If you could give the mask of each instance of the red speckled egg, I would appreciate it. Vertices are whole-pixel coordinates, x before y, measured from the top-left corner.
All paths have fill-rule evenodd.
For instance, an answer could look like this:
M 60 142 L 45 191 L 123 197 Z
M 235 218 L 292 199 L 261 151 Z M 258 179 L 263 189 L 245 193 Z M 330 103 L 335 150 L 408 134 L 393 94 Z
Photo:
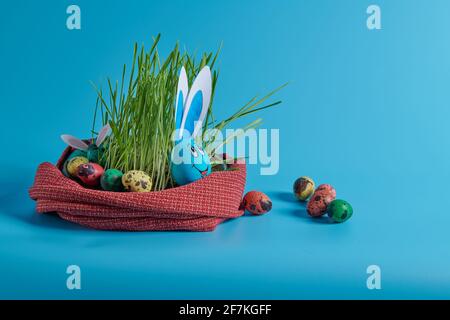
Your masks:
M 321 184 L 316 188 L 315 192 L 324 191 L 332 195 L 334 194 L 334 198 L 336 196 L 336 192 L 334 188 L 329 184 Z
M 326 213 L 328 205 L 336 198 L 336 192 L 332 185 L 324 184 L 319 186 L 311 197 L 307 205 L 307 211 L 310 216 L 317 217 L 324 215 Z
M 98 164 L 94 163 L 87 163 L 85 164 L 81 164 L 78 168 L 77 173 L 77 177 L 85 184 L 89 186 L 98 186 L 100 183 L 100 179 L 104 172 L 104 171 L 103 167 Z
M 249 191 L 244 197 L 242 205 L 245 210 L 246 210 L 253 214 L 258 215 L 264 214 L 271 210 L 272 206 L 272 203 L 269 197 L 263 193 L 258 191 Z

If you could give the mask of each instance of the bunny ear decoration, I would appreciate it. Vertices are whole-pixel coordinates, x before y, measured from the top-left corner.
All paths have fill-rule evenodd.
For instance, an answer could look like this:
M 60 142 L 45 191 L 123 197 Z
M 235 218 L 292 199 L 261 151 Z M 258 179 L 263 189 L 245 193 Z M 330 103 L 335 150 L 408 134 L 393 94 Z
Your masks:
M 97 137 L 96 142 L 97 147 L 99 147 L 101 144 L 106 138 L 110 130 L 111 129 L 109 124 L 107 124 L 103 127 L 102 128 Z
M 62 137 L 61 138 L 65 143 L 74 148 L 77 149 L 85 151 L 89 150 L 88 149 L 88 145 L 82 141 L 77 138 L 70 135 L 64 134 L 60 136 Z
M 175 110 L 175 129 L 180 129 L 178 133 L 178 138 L 179 140 L 182 136 L 181 123 L 182 121 L 185 104 L 188 94 L 188 80 L 185 68 L 183 67 L 181 68 L 178 84 L 176 101 Z
M 182 122 L 180 127 L 181 131 L 186 130 L 190 133 L 192 137 L 196 136 L 201 127 L 208 110 L 210 102 L 212 89 L 212 81 L 210 68 L 206 65 L 197 76 L 189 92 L 185 105 Z

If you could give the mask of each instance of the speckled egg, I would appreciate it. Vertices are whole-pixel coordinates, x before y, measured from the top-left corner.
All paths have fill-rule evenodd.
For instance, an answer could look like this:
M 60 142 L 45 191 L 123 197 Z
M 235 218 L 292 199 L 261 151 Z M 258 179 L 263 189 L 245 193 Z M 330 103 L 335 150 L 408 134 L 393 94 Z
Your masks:
M 135 170 L 131 170 L 127 172 L 122 176 L 122 183 L 125 188 L 125 190 L 135 192 L 147 192 L 151 191 L 152 186 L 152 182 L 150 176 L 143 171 Z
M 347 201 L 339 199 L 337 199 L 332 201 L 329 205 L 327 210 L 328 212 L 329 217 L 335 222 L 340 223 L 344 222 L 351 218 L 353 214 L 353 209 L 352 207 Z
M 103 167 L 95 163 L 84 163 L 86 164 L 81 164 L 78 168 L 77 173 L 77 177 L 85 184 L 89 186 L 98 186 L 100 183 L 101 176 L 103 175 L 104 171 Z
M 329 184 L 323 184 L 319 185 L 315 191 L 315 192 L 324 191 L 328 193 L 336 195 L 336 192 L 334 188 Z
M 250 191 L 243 197 L 242 207 L 246 210 L 255 215 L 260 215 L 264 214 L 268 212 L 272 209 L 272 203 L 269 197 L 263 193 L 258 191 Z
M 293 191 L 298 200 L 302 201 L 306 201 L 314 192 L 315 185 L 314 181 L 310 178 L 306 176 L 302 176 L 296 180 L 293 186 Z
M 68 160 L 66 167 L 67 173 L 72 177 L 76 177 L 77 175 L 78 168 L 81 164 L 85 164 L 89 162 L 90 161 L 86 158 L 81 156 L 76 156 Z
M 326 184 L 327 185 L 320 185 L 315 191 L 311 197 L 307 205 L 307 211 L 310 216 L 317 217 L 324 215 L 326 213 L 328 205 L 336 198 L 336 192 L 334 188 L 330 185 Z
M 115 191 L 117 192 L 124 191 L 124 187 L 122 183 L 122 178 L 123 174 L 120 170 L 114 169 L 107 169 L 102 176 L 100 182 L 102 189 L 106 190 L 107 191 Z

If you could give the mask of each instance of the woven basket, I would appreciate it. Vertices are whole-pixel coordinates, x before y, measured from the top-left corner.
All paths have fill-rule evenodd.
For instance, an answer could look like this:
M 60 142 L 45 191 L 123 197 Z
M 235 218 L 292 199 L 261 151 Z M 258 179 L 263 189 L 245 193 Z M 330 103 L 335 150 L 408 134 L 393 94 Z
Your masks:
M 159 191 L 143 193 L 131 192 L 112 192 L 85 188 L 78 183 L 64 176 L 60 170 L 73 149 L 69 146 L 61 156 L 56 166 L 46 162 L 39 165 L 33 186 L 29 190 L 30 197 L 37 202 L 36 207 L 37 212 L 42 213 L 56 212 L 61 218 L 87 227 L 104 230 L 145 231 L 185 230 L 190 231 L 212 231 L 223 221 L 241 216 L 243 212 L 240 206 L 245 186 L 246 176 L 246 163 L 238 163 L 230 166 L 238 170 L 217 171 L 202 179 L 184 186 Z

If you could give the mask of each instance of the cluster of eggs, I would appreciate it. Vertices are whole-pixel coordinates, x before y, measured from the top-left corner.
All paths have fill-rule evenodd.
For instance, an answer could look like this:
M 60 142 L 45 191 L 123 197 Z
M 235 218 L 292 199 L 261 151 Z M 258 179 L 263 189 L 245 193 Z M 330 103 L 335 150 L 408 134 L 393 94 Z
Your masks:
M 85 151 L 79 150 L 75 150 L 64 163 L 62 171 L 65 176 L 73 179 L 77 179 L 87 186 L 92 187 L 100 187 L 106 191 L 111 191 L 120 192 L 124 191 L 141 192 L 147 192 L 151 191 L 152 185 L 151 177 L 143 171 L 135 170 L 131 170 L 124 173 L 117 169 L 104 169 L 100 164 L 88 159 L 92 159 Z
M 350 219 L 353 214 L 353 208 L 347 201 L 340 199 L 336 199 L 336 191 L 330 184 L 322 184 L 315 188 L 315 183 L 311 178 L 304 176 L 299 178 L 294 182 L 293 189 L 294 193 L 298 200 L 303 201 L 308 201 L 307 206 L 307 212 L 312 217 L 320 217 L 327 213 L 333 222 L 341 223 Z

